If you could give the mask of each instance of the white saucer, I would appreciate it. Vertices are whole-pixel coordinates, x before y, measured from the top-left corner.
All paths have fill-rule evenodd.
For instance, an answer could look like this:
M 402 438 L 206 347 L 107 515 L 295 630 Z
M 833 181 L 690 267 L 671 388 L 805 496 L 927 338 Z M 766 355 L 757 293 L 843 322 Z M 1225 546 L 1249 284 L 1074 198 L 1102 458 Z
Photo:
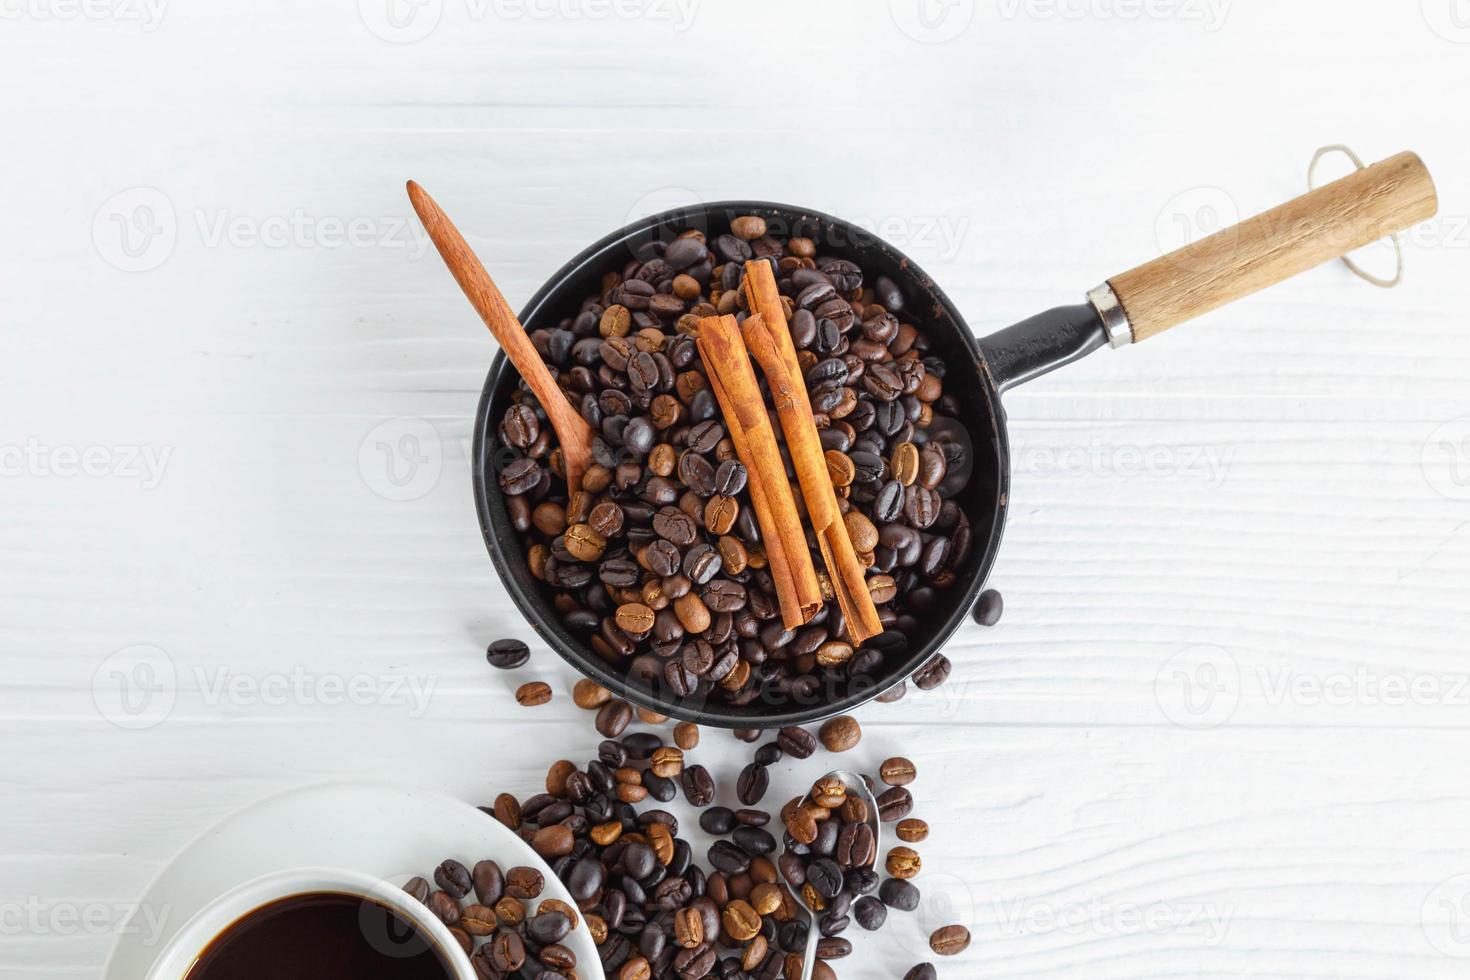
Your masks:
M 417 874 L 429 878 L 437 864 L 450 856 L 468 865 L 485 858 L 495 859 L 504 869 L 519 865 L 539 868 L 547 878 L 543 896 L 576 905 L 560 881 L 526 843 L 492 817 L 463 802 L 437 792 L 387 783 L 343 782 L 309 786 L 270 797 L 233 814 L 187 845 L 148 887 L 114 947 L 103 973 L 103 980 L 139 980 L 178 931 L 205 905 L 242 883 L 276 871 L 312 866 L 343 867 L 400 883 Z M 562 942 L 576 954 L 578 975 L 589 980 L 605 980 L 596 946 L 582 923 Z

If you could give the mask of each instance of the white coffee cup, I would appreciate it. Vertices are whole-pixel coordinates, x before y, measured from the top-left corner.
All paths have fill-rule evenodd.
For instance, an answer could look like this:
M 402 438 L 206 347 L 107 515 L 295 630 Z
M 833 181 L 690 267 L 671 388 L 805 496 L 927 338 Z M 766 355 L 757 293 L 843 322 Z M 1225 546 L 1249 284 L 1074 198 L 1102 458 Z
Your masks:
M 302 868 L 268 874 L 240 885 L 206 905 L 180 929 L 150 969 L 146 980 L 182 980 L 206 948 L 240 919 L 270 903 L 295 896 L 323 892 L 351 895 L 386 907 L 426 937 L 449 968 L 452 980 L 478 980 L 472 965 L 445 925 L 426 907 L 394 883 L 360 872 L 331 868 Z

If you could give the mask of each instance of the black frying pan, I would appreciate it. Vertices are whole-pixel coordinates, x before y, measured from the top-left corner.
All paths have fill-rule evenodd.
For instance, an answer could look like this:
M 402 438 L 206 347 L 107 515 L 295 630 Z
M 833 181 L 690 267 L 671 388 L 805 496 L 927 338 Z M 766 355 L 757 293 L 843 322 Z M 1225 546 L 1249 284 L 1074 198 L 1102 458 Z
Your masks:
M 496 569 L 517 606 L 552 649 L 586 675 L 637 704 L 675 717 L 728 728 L 768 728 L 809 722 L 849 710 L 906 678 L 942 648 L 982 590 L 999 548 L 1009 500 L 1009 451 L 1001 393 L 1108 345 L 1123 347 L 1426 219 L 1438 209 L 1434 187 L 1418 156 L 1404 152 L 1236 226 L 1110 280 L 1088 294 L 1086 303 L 1052 309 L 978 340 L 943 291 L 912 261 L 878 237 L 841 219 L 809 210 L 764 202 L 722 202 L 674 210 L 636 221 L 592 245 L 561 268 L 526 304 L 519 319 L 527 331 L 552 327 L 577 312 L 584 297 L 600 292 L 601 276 L 692 227 L 714 237 L 727 231 L 732 218 L 753 213 L 766 219 L 773 235 L 811 237 L 821 254 L 850 258 L 871 275 L 886 275 L 900 285 L 907 298 L 903 318 L 924 327 L 947 366 L 943 389 L 958 398 L 971 449 L 969 482 L 947 490 L 970 518 L 975 544 L 952 585 L 924 617 L 924 632 L 907 636 L 890 632 L 872 641 L 886 651 L 882 670 L 871 676 L 832 682 L 808 699 L 772 693 L 740 708 L 702 699 L 679 699 L 602 660 L 562 624 L 543 585 L 529 574 L 520 537 L 511 525 L 495 475 L 507 457 L 497 429 L 520 378 L 502 352 L 492 363 L 477 411 L 473 449 L 473 485 L 482 531 Z

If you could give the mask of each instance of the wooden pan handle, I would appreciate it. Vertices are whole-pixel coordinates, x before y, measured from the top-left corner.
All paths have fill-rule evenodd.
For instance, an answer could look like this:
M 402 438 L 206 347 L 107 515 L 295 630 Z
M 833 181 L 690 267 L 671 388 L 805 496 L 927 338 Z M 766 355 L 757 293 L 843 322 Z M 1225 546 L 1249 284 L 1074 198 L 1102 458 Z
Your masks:
M 1405 151 L 1185 247 L 1110 279 L 1108 283 L 1127 317 L 1134 341 L 1142 340 L 1432 217 L 1438 208 L 1434 183 L 1418 155 Z

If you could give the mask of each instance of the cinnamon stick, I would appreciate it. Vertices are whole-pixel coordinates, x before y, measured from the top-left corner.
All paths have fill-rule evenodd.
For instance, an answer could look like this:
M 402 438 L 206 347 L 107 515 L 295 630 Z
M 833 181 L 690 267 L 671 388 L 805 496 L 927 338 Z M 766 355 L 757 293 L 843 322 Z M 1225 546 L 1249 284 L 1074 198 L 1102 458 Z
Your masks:
M 768 568 L 774 581 L 784 625 L 789 629 L 808 623 L 822 605 L 821 592 L 771 423 L 735 317 L 727 315 L 700 319 L 695 339 L 714 394 L 721 407 L 736 453 L 747 468 L 747 489 L 765 545 Z
M 747 345 L 765 375 L 796 472 L 804 501 L 853 646 L 884 631 L 868 589 L 864 565 L 859 561 L 839 509 L 814 420 L 810 402 L 770 263 L 754 259 L 745 264 L 745 291 L 752 314 L 744 321 L 743 334 Z

